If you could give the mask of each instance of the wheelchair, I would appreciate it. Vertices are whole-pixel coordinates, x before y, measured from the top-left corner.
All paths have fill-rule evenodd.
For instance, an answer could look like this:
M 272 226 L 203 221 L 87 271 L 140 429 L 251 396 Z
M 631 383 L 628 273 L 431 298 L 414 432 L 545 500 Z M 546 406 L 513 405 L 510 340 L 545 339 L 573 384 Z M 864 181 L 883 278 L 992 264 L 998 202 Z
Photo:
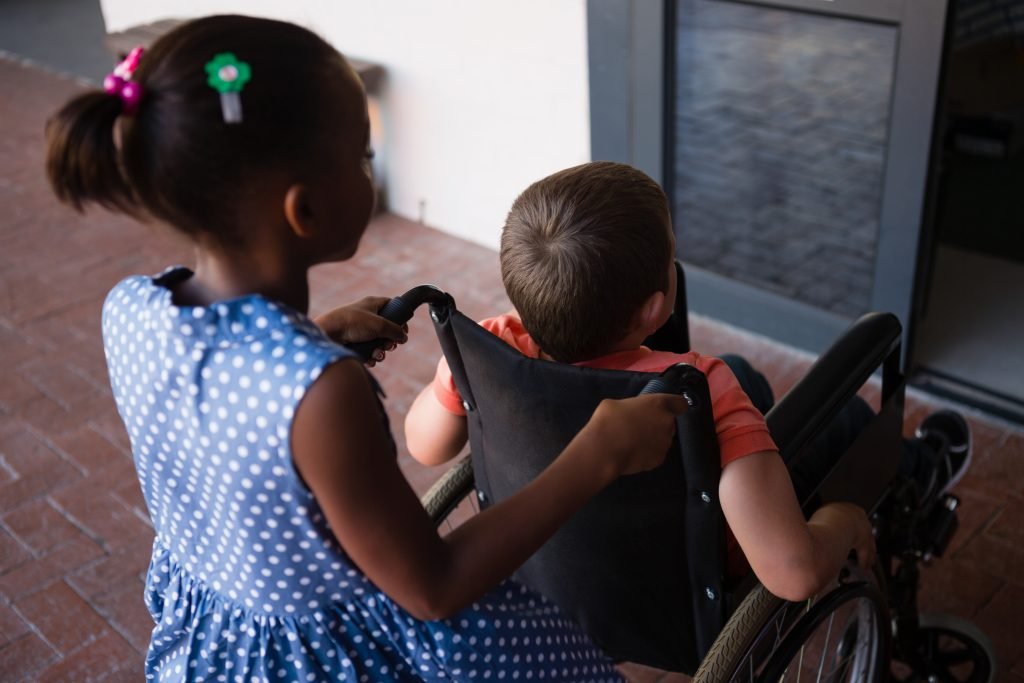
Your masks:
M 956 681 L 986 683 L 995 679 L 995 659 L 987 637 L 967 621 L 919 614 L 916 601 L 920 565 L 940 556 L 957 528 L 957 499 L 949 493 L 923 507 L 911 483 L 898 476 L 905 386 L 900 366 L 900 324 L 892 314 L 869 313 L 854 322 L 765 417 L 785 462 L 792 463 L 877 370 L 881 372 L 881 408 L 804 504 L 805 513 L 825 501 L 852 500 L 870 511 L 879 555 L 873 571 L 865 575 L 851 563 L 828 590 L 806 602 L 790 603 L 769 593 L 752 574 L 739 581 L 726 581 L 723 518 L 717 499 L 720 462 L 706 379 L 691 366 L 676 366 L 661 374 L 585 368 L 526 358 L 459 312 L 451 295 L 423 284 L 388 302 L 380 314 L 402 324 L 425 302 L 467 412 L 470 455 L 458 462 L 423 496 L 422 503 L 439 528 L 451 525 L 517 490 L 547 466 L 589 418 L 602 398 L 624 398 L 645 391 L 681 392 L 690 407 L 678 420 L 677 439 L 665 463 L 654 471 L 623 477 L 598 494 L 517 571 L 514 578 L 546 596 L 575 619 L 612 659 L 690 675 L 698 682 L 809 680 L 846 681 Z M 651 348 L 682 353 L 689 348 L 684 277 L 679 263 L 675 314 L 645 344 Z M 378 342 L 366 342 L 355 349 L 367 358 Z

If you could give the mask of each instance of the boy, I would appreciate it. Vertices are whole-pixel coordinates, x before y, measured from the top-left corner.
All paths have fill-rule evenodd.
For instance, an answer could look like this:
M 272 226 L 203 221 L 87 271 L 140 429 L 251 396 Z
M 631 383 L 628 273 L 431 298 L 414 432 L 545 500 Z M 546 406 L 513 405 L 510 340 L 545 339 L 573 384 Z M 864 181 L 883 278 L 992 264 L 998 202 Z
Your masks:
M 805 521 L 791 478 L 762 417 L 725 361 L 691 352 L 679 354 L 649 350 L 641 343 L 668 319 L 676 297 L 675 244 L 665 194 L 651 178 L 626 164 L 595 162 L 560 171 L 531 185 L 515 200 L 502 232 L 500 260 L 505 288 L 516 310 L 480 323 L 526 356 L 591 367 L 656 372 L 681 361 L 699 368 L 708 380 L 721 455 L 720 502 L 731 534 L 727 540 L 730 576 L 742 576 L 748 564 L 769 591 L 787 600 L 805 600 L 833 580 L 853 549 L 864 568 L 873 562 L 875 551 L 871 528 L 864 510 L 847 502 L 824 505 Z M 425 465 L 439 465 L 458 454 L 467 440 L 466 418 L 446 363 L 442 357 L 434 382 L 419 394 L 406 419 L 406 441 L 411 455 Z M 733 361 L 754 390 L 764 393 L 767 383 L 741 360 Z M 961 434 L 954 429 L 939 438 L 968 452 L 966 424 Z M 764 411 L 770 404 L 770 395 L 759 400 Z

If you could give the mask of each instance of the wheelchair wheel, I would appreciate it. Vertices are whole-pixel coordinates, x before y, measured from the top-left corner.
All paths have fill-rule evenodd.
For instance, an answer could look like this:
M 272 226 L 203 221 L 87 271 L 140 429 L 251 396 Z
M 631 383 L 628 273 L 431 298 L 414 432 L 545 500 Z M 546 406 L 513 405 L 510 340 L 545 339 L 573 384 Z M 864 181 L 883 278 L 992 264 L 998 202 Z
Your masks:
M 812 680 L 833 682 L 882 680 L 888 661 L 888 618 L 884 600 L 876 585 L 866 580 L 846 582 L 813 602 L 791 603 L 775 597 L 759 584 L 741 603 L 716 640 L 694 677 L 694 681 L 721 683 L 744 681 Z
M 920 615 L 917 633 L 916 646 L 912 652 L 898 654 L 892 665 L 892 680 L 902 683 L 921 681 L 939 681 L 965 683 L 989 683 L 994 680 L 996 671 L 994 649 L 988 637 L 970 622 L 946 615 Z
M 471 495 L 474 489 L 474 477 L 470 459 L 468 457 L 453 465 L 423 496 L 420 501 L 437 527 L 445 526 L 450 530 L 479 510 L 475 495 Z

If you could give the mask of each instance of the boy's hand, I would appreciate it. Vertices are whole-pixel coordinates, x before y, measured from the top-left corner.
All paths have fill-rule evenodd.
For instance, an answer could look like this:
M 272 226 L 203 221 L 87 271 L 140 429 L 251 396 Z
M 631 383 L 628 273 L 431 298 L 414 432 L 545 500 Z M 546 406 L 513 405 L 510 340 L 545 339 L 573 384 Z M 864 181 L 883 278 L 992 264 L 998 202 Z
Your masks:
M 843 550 L 844 556 L 851 552 L 855 555 L 857 563 L 862 570 L 870 572 L 876 556 L 876 545 L 871 524 L 865 510 L 856 504 L 845 502 L 831 502 L 822 506 L 811 516 L 811 524 L 823 523 L 835 533 L 844 534 L 848 540 L 849 546 Z
M 682 396 L 670 394 L 649 394 L 621 400 L 606 399 L 599 405 L 585 429 L 594 437 L 595 450 L 604 460 L 613 462 L 616 466 L 616 476 L 641 472 L 655 468 L 663 462 L 676 432 L 676 417 L 687 409 L 687 403 Z
M 840 509 L 842 513 L 848 516 L 849 524 L 854 536 L 852 551 L 855 555 L 857 563 L 863 571 L 870 572 L 876 556 L 876 545 L 871 524 L 864 509 L 857 505 L 850 503 L 840 503 L 831 504 Z
M 372 365 L 383 360 L 386 352 L 407 341 L 407 325 L 400 326 L 382 317 L 377 312 L 390 300 L 385 297 L 368 296 L 352 304 L 334 309 L 315 318 L 314 322 L 333 340 L 341 344 L 350 344 L 382 338 L 390 340 L 388 344 L 377 350 L 368 365 Z

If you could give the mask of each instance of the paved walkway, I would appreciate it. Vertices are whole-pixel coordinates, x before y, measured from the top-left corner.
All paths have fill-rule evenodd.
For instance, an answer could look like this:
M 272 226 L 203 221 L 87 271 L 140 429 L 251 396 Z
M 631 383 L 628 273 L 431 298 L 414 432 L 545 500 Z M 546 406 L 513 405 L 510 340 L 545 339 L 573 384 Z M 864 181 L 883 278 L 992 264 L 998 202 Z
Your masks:
M 111 400 L 99 338 L 99 310 L 106 291 L 126 274 L 157 272 L 170 263 L 188 261 L 188 249 L 170 234 L 96 211 L 82 218 L 55 203 L 42 175 L 41 133 L 44 117 L 80 86 L 40 70 L 0 58 L 0 378 L 0 681 L 138 681 L 151 623 L 141 598 L 152 533 L 131 463 L 126 437 Z M 949 556 L 924 572 L 923 608 L 971 618 L 989 634 L 1000 652 L 1003 682 L 1024 683 L 1024 660 L 1019 645 L 1024 619 L 1024 434 L 974 415 L 978 462 L 958 491 L 964 499 L 961 527 Z M 320 267 L 312 275 L 314 312 L 369 293 L 395 294 L 415 283 L 436 281 L 454 294 L 468 315 L 481 316 L 506 307 L 493 252 L 393 216 L 383 215 L 370 227 L 359 256 L 345 264 Z M 799 377 L 810 358 L 699 317 L 692 322 L 695 347 L 714 353 L 740 351 L 765 370 L 779 394 Z M 411 324 L 411 341 L 375 372 L 388 394 L 388 411 L 398 425 L 419 387 L 431 378 L 438 351 L 425 315 Z M 417 490 L 423 491 L 440 473 L 416 466 L 403 456 L 402 467 Z M 644 683 L 680 681 L 683 677 L 626 665 L 630 679 Z M 915 424 L 931 407 L 912 397 L 907 424 Z

